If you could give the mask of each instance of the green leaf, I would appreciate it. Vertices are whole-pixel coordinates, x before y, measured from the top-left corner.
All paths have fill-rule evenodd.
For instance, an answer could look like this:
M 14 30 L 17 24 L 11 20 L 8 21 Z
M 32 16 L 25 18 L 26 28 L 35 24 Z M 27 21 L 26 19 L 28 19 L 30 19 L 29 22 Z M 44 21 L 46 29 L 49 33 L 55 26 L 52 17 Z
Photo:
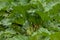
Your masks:
M 56 33 L 52 34 L 50 39 L 53 40 L 60 40 L 60 32 L 54 32 Z

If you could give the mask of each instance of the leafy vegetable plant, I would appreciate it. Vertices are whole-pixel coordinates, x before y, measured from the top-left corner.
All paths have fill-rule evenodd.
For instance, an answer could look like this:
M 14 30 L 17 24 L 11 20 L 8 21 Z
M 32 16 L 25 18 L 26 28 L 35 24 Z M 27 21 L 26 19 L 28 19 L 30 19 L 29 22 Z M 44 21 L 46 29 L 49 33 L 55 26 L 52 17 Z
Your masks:
M 0 0 L 0 40 L 60 40 L 60 0 Z

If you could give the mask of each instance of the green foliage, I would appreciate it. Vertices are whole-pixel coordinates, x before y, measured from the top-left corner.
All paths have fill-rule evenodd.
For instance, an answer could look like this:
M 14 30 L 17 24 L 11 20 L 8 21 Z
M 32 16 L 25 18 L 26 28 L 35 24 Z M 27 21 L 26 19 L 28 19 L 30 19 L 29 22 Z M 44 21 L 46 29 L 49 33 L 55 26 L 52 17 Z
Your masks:
M 60 35 L 60 0 L 0 0 L 0 40 L 60 40 L 60 37 L 59 39 Z

